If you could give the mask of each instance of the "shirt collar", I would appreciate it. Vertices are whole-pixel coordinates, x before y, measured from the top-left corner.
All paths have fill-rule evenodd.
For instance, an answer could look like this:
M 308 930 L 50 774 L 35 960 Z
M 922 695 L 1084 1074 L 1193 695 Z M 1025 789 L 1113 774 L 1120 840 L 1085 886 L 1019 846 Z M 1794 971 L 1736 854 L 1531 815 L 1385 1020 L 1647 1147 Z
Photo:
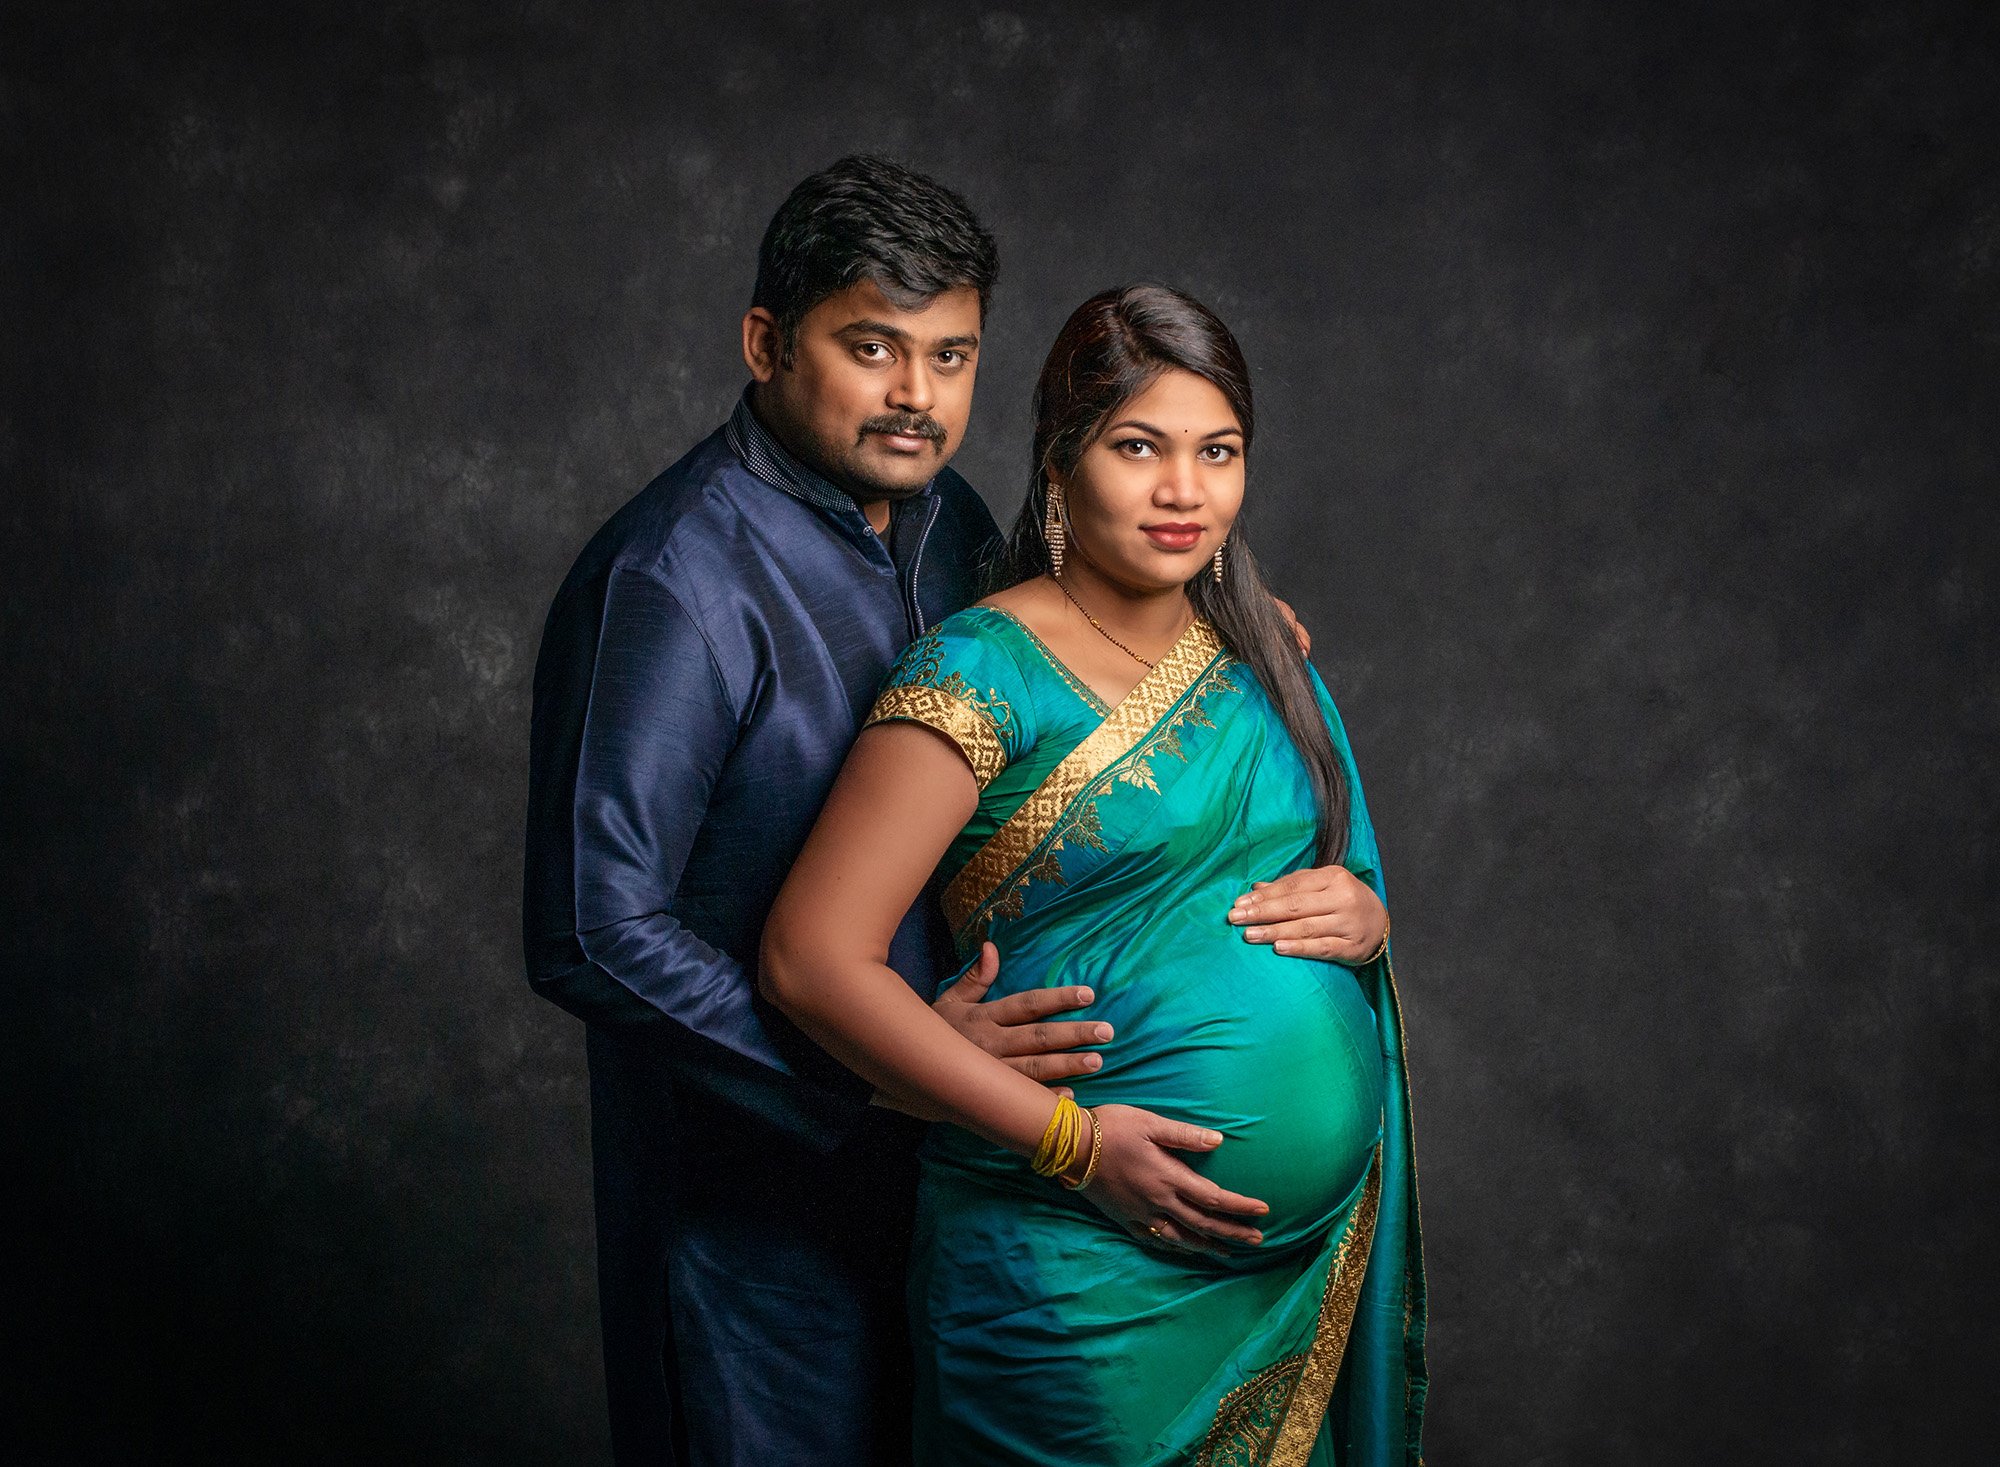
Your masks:
M 750 394 L 747 386 L 724 429 L 730 446 L 756 476 L 772 486 L 808 504 L 833 514 L 861 514 L 854 498 L 805 465 L 776 439 L 757 417 L 750 404 Z M 934 481 L 921 491 L 926 495 L 932 494 Z

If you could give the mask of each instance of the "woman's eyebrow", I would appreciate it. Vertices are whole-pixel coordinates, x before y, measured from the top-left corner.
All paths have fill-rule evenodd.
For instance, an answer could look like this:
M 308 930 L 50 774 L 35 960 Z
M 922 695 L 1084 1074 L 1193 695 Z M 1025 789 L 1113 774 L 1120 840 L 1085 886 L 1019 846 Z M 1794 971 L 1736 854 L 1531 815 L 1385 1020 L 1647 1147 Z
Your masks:
M 1162 438 L 1170 436 L 1165 430 L 1141 420 L 1126 419 L 1112 425 L 1104 431 L 1107 433 L 1130 428 Z M 1213 429 L 1203 436 L 1203 441 L 1228 435 L 1242 436 L 1241 427 L 1234 425 Z

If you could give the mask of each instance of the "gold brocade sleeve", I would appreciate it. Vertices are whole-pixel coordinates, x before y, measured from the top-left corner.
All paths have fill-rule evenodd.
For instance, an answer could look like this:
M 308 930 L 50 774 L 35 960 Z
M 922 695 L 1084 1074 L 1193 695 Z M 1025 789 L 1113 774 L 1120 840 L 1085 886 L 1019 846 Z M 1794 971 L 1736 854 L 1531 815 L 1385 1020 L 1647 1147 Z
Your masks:
M 970 765 L 979 788 L 983 791 L 1006 765 L 1006 753 L 993 718 L 970 698 L 945 687 L 906 684 L 890 687 L 879 696 L 863 727 L 890 720 L 905 720 L 920 723 L 946 736 L 961 750 Z

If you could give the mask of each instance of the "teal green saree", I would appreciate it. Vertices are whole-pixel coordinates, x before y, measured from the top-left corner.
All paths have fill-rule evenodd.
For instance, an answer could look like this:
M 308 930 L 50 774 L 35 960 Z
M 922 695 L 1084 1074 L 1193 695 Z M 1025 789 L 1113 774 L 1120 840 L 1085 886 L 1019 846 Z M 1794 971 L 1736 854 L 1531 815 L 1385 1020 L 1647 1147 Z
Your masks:
M 921 1467 L 1301 1467 L 1418 1463 L 1426 1385 L 1424 1288 L 1400 1014 L 1387 958 L 1355 970 L 1250 945 L 1223 917 L 1238 893 L 1314 861 L 1314 804 L 1306 770 L 1258 681 L 1200 620 L 1117 707 L 1108 709 L 1007 612 L 975 606 L 910 646 L 890 676 L 869 720 L 914 719 L 946 735 L 964 752 L 982 789 L 976 813 L 944 859 L 945 905 L 964 959 L 990 936 L 1002 954 L 996 995 L 1038 986 L 1089 984 L 1097 999 L 1084 1015 L 1116 1026 L 1100 1072 L 1073 1082 L 1080 1103 L 1124 1102 L 1223 1132 L 1224 1146 L 1192 1163 L 1222 1185 L 1270 1203 L 1263 1244 L 1213 1258 L 1142 1245 L 1081 1197 L 1031 1173 L 1024 1159 L 953 1127 L 935 1127 L 926 1147 L 911 1292 L 918 1375 L 916 1450 Z M 1353 797 L 1345 864 L 1381 890 L 1376 845 L 1338 713 L 1314 679 Z

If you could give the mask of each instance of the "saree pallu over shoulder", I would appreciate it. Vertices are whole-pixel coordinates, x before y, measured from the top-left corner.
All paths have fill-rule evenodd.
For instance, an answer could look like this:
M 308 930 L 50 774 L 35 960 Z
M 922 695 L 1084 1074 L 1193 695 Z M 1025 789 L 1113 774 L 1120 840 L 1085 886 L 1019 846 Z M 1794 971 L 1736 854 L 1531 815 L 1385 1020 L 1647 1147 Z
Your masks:
M 1087 796 L 1106 778 L 1159 791 L 1151 759 L 1180 755 L 1180 730 L 1187 725 L 1213 726 L 1204 704 L 1209 693 L 1237 690 L 1222 641 L 1208 622 L 1197 620 L 1169 651 L 1085 739 L 1076 745 L 949 882 L 943 896 L 945 911 L 962 948 L 979 935 L 993 916 L 1021 914 L 1024 889 L 1035 879 L 1063 881 L 1059 857 L 1066 837 L 1103 851 Z

